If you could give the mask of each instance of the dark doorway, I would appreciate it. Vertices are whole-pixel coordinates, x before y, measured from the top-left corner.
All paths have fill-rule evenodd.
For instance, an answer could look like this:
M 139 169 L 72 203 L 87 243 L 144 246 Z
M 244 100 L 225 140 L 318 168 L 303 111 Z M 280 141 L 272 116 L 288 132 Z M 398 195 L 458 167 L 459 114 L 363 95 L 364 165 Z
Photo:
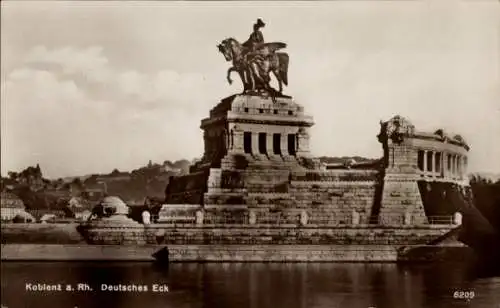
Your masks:
M 424 151 L 418 151 L 418 169 L 422 171 L 426 171 L 424 169 L 424 159 L 425 159 L 424 155 Z
M 442 156 L 440 152 L 436 152 L 435 157 L 435 172 L 439 172 L 440 173 L 442 172 L 442 168 L 441 164 Z
M 264 133 L 259 133 L 258 138 L 259 146 L 259 150 L 260 154 L 267 154 L 267 150 L 266 147 L 267 143 L 266 136 L 268 134 Z
M 296 154 L 296 134 L 288 134 L 288 153 L 293 156 Z
M 427 158 L 426 156 L 427 162 L 427 171 L 431 172 L 432 170 L 433 172 L 433 152 L 429 151 L 428 153 L 427 151 Z
M 276 133 L 274 134 L 273 135 L 273 153 L 276 155 L 281 155 L 281 134 L 277 133 Z
M 252 153 L 252 145 L 251 140 L 252 135 L 251 132 L 244 132 L 244 152 L 250 154 Z

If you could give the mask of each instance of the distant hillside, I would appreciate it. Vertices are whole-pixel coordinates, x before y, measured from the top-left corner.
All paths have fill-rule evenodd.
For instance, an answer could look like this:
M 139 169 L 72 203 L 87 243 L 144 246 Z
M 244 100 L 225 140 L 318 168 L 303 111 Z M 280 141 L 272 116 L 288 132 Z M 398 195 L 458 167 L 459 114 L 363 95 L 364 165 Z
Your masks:
M 143 204 L 146 197 L 153 197 L 164 199 L 164 192 L 171 176 L 187 174 L 191 163 L 187 160 L 183 159 L 173 162 L 168 160 L 160 164 L 149 162 L 147 165 L 131 171 L 120 171 L 116 169 L 107 174 L 96 174 L 80 176 L 74 176 L 51 180 L 43 178 L 40 166 L 29 167 L 20 172 L 9 172 L 9 177 L 2 177 L 0 182 L 1 190 L 8 190 L 19 196 L 28 208 L 37 209 L 59 208 L 64 206 L 71 197 L 81 197 L 86 200 L 96 202 L 105 195 L 117 195 L 129 204 Z
M 379 160 L 380 159 L 375 159 L 367 158 L 359 156 L 347 156 L 337 157 L 321 156 L 317 158 L 323 163 L 333 164 L 340 163 L 344 163 L 352 159 L 358 163 L 364 163 L 375 162 Z
M 167 160 L 160 164 L 149 162 L 148 165 L 128 172 L 122 172 L 115 169 L 110 174 L 100 175 L 93 175 L 87 178 L 84 182 L 85 185 L 89 184 L 104 183 L 107 195 L 113 195 L 118 196 L 124 200 L 127 204 L 143 204 L 146 197 L 152 197 L 164 199 L 165 195 L 165 189 L 169 182 L 171 176 L 187 174 L 189 172 L 190 162 L 184 159 L 173 162 Z

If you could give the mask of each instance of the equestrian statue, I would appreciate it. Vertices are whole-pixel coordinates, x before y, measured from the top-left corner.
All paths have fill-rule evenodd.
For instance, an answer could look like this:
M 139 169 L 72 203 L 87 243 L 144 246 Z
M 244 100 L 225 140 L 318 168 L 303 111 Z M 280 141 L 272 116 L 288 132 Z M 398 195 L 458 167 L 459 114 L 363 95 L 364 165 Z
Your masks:
M 266 93 L 273 97 L 278 96 L 282 96 L 283 84 L 288 85 L 288 71 L 289 57 L 287 53 L 277 51 L 286 47 L 286 44 L 279 42 L 265 43 L 262 32 L 259 30 L 266 24 L 259 18 L 253 27 L 253 31 L 247 41 L 241 44 L 236 39 L 232 38 L 225 39 L 217 46 L 218 50 L 222 53 L 227 61 L 232 61 L 232 65 L 227 72 L 227 79 L 230 84 L 233 83 L 229 75 L 233 72 L 237 72 L 242 80 L 244 90 L 243 93 L 253 95 L 260 95 Z M 270 86 L 271 76 L 270 78 L 271 71 L 276 78 L 280 89 L 277 91 Z

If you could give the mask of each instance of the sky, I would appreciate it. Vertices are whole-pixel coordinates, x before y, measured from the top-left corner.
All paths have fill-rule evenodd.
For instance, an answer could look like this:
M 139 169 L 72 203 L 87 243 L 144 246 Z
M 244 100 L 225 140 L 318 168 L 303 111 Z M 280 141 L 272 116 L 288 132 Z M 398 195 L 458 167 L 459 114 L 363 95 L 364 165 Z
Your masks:
M 316 123 L 311 130 L 311 150 L 313 155 L 382 157 L 382 149 L 376 138 L 382 120 L 386 121 L 396 114 L 406 117 L 421 131 L 434 131 L 440 127 L 451 134 L 461 134 L 470 145 L 469 172 L 500 172 L 500 2 L 495 0 L 446 1 L 410 1 L 204 2 L 88 2 L 1 1 L 1 172 L 14 171 L 39 163 L 45 176 L 52 178 L 134 169 L 152 162 L 202 157 L 203 143 L 200 121 L 223 98 L 242 90 L 236 74 L 232 86 L 227 83 L 225 75 L 230 65 L 215 46 L 224 39 L 232 36 L 241 42 L 247 39 L 257 18 L 262 18 L 267 25 L 262 30 L 265 40 L 286 42 L 290 58 L 289 85 L 285 90 L 313 116 Z

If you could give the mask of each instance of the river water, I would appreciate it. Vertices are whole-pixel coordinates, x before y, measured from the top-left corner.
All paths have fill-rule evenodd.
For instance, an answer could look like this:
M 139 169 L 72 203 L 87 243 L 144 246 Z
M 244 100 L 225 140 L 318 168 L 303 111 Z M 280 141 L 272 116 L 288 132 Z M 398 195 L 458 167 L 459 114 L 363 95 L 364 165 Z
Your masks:
M 460 263 L 442 263 L 413 265 L 338 263 L 290 263 L 286 264 L 270 263 L 181 263 L 171 264 L 169 269 L 159 268 L 148 262 L 92 263 L 64 262 L 2 262 L 1 267 L 1 300 L 3 307 L 15 308 L 20 307 L 71 308 L 75 307 L 166 308 L 200 307 L 213 308 L 236 307 L 268 308 L 275 307 L 293 308 L 378 307 L 489 307 L 500 308 L 500 277 L 478 278 L 471 276 L 467 267 Z M 119 285 L 130 290 L 142 286 L 148 291 L 115 291 L 103 290 L 104 286 Z M 36 287 L 61 284 L 61 291 L 35 291 Z M 66 284 L 71 286 L 66 291 Z

